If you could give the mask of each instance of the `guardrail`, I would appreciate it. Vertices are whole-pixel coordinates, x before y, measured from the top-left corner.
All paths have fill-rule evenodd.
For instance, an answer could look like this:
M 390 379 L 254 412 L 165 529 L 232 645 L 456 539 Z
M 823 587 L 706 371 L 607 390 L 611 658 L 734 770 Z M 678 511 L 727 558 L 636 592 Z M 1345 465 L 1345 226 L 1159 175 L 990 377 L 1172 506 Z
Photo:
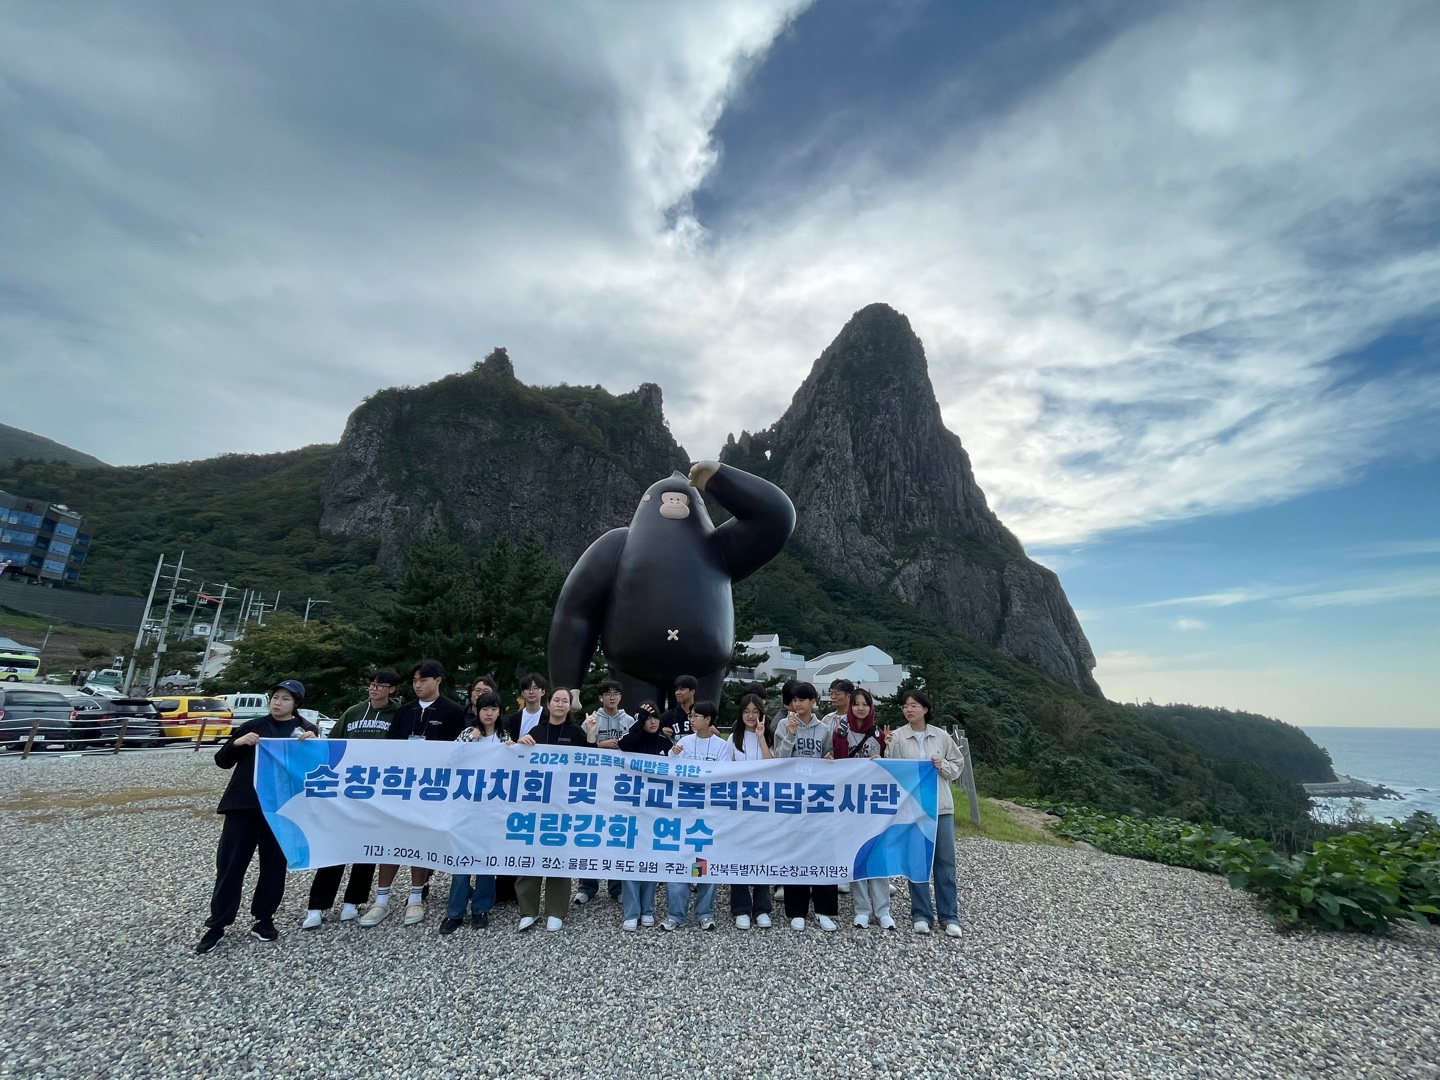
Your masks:
M 180 748 L 190 743 L 192 752 L 199 752 L 211 731 L 224 728 L 228 724 L 221 722 L 212 724 L 202 718 L 196 735 L 179 738 L 166 737 L 163 726 L 157 728 L 149 718 L 120 717 L 118 727 L 112 732 L 107 723 L 104 730 L 89 732 L 61 729 L 62 722 L 34 716 L 23 738 L 12 738 L 12 731 L 0 735 L 0 757 L 18 757 L 24 761 L 33 754 L 53 749 L 60 752 L 115 755 L 123 752 L 138 752 Z M 143 730 L 154 734 L 135 735 L 131 733 L 132 721 L 144 718 Z

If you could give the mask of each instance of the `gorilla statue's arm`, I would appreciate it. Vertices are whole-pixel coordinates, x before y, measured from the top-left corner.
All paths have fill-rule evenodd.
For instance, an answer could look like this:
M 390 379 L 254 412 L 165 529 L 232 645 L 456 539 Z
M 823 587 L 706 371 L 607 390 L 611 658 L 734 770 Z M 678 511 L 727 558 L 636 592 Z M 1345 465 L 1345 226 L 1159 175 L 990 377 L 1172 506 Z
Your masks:
M 733 581 L 739 581 L 753 573 L 779 553 L 793 531 L 796 519 L 793 504 L 781 489 L 765 480 L 730 466 L 703 460 L 691 467 L 690 480 L 697 488 L 710 494 L 733 517 L 717 528 L 711 541 L 718 544 Z
M 614 582 L 617 563 L 628 533 L 628 528 L 620 527 L 607 532 L 591 544 L 572 568 L 562 588 L 552 620 L 547 647 L 550 686 L 555 687 L 580 687 L 601 634 L 602 624 Z

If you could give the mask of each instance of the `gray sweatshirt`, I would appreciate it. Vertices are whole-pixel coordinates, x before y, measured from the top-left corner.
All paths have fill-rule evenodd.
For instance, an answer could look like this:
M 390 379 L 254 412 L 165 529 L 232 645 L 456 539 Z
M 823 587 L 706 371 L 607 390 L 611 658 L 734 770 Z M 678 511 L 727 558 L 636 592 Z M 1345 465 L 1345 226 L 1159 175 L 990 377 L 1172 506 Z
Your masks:
M 813 715 L 809 723 L 799 725 L 796 734 L 790 735 L 788 717 L 781 719 L 776 728 L 776 743 L 773 753 L 777 757 L 823 758 L 833 753 L 833 728 Z

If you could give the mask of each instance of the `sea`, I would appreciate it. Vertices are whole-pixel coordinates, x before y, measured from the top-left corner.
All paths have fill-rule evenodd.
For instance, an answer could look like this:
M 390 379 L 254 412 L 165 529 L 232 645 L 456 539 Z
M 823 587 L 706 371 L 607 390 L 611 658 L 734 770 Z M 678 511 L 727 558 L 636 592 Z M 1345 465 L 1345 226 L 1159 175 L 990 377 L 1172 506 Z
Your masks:
M 1402 795 L 1402 799 L 1356 800 L 1365 816 L 1375 820 L 1401 819 L 1422 810 L 1440 817 L 1440 728 L 1371 728 L 1305 727 L 1306 735 L 1329 752 L 1336 772 L 1392 789 Z M 1343 812 L 1350 803 L 1349 799 L 1316 800 L 1318 816 Z

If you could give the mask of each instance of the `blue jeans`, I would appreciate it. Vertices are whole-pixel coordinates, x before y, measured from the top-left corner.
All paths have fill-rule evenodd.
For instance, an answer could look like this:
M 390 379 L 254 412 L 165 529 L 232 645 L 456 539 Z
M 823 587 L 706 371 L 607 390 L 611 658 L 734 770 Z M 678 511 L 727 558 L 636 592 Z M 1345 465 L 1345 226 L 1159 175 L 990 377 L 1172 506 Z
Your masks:
M 954 814 L 941 814 L 937 820 L 936 841 L 933 873 L 940 924 L 959 923 L 955 851 Z M 925 920 L 933 925 L 936 921 L 936 909 L 931 897 L 930 882 L 910 882 L 911 913 L 912 921 Z
M 577 886 L 577 892 L 587 893 L 591 898 L 599 894 L 601 882 L 597 879 L 581 879 Z M 622 894 L 622 882 L 614 880 L 607 881 L 609 897 L 613 900 L 620 899 Z
M 687 924 L 692 888 L 696 893 L 696 919 L 701 920 L 713 917 L 714 902 L 717 888 L 715 884 L 679 884 L 672 882 L 667 884 L 667 900 L 668 917 L 681 927 Z
M 496 884 L 495 877 L 491 875 L 452 875 L 449 896 L 446 912 L 446 919 L 463 919 L 468 901 L 475 916 L 487 913 L 494 907 L 496 895 Z
M 626 880 L 621 883 L 621 896 L 625 920 L 637 920 L 644 915 L 653 915 L 657 881 L 644 881 Z

